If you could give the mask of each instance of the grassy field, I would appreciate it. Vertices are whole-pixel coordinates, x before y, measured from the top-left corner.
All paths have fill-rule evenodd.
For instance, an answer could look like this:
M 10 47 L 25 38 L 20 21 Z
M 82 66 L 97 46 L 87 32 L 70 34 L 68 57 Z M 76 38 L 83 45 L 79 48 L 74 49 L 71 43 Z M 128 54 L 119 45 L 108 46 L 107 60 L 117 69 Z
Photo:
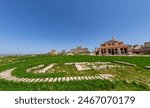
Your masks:
M 115 75 L 115 79 L 113 81 L 105 80 L 74 81 L 66 82 L 44 83 L 22 83 L 10 81 L 7 81 L 3 79 L 0 79 L 0 90 L 30 90 L 28 91 L 37 90 L 61 90 L 59 91 L 66 90 L 75 91 L 86 90 L 94 90 L 92 91 L 106 90 L 150 90 L 148 84 L 150 84 L 150 70 L 144 68 L 144 66 L 150 66 L 150 57 L 136 56 L 131 57 L 129 56 L 92 56 L 84 55 L 66 56 L 60 55 L 56 56 L 44 55 L 38 55 L 34 56 L 17 56 L 1 57 L 0 60 L 0 72 L 1 72 L 14 67 L 17 67 L 17 69 L 13 71 L 12 75 L 19 77 L 36 78 L 55 77 L 74 76 L 79 75 L 77 76 L 87 75 L 106 74 L 110 74 Z M 64 66 L 63 63 L 80 62 L 110 62 L 113 64 L 115 64 L 111 61 L 115 61 L 114 60 L 127 62 L 130 63 L 138 65 L 135 67 L 124 65 L 120 65 L 123 67 L 121 68 L 110 69 L 96 70 L 90 70 L 79 72 L 72 66 Z M 25 69 L 30 68 L 41 64 L 48 65 L 51 63 L 56 63 L 59 65 L 52 67 L 56 70 L 52 73 L 45 73 L 37 74 L 30 72 L 31 73 L 27 73 Z

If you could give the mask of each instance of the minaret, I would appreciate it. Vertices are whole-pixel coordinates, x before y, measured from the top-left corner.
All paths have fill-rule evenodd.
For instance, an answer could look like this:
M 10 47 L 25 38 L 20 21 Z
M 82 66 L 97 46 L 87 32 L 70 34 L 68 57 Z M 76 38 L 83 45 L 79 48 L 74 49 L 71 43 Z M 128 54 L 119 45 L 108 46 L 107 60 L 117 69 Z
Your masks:
M 116 39 L 114 35 L 112 40 L 115 41 Z

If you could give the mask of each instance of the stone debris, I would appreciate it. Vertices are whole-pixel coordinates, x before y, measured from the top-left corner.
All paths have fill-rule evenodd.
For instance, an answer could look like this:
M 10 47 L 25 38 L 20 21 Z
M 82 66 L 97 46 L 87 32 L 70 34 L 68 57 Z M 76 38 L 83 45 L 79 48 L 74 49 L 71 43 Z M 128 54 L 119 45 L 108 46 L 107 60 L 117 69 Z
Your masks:
M 70 82 L 68 81 L 83 80 L 89 80 L 102 79 L 111 80 L 114 76 L 110 74 L 101 74 L 93 76 L 83 76 L 69 77 L 65 77 L 51 78 L 18 78 L 14 76 L 11 75 L 11 73 L 15 68 L 11 69 L 10 69 L 0 73 L 0 78 L 11 81 L 20 82 L 25 82 L 29 83 L 34 82 L 34 83 L 39 82 L 44 82 L 42 83 L 47 82 L 61 82 L 65 81 Z

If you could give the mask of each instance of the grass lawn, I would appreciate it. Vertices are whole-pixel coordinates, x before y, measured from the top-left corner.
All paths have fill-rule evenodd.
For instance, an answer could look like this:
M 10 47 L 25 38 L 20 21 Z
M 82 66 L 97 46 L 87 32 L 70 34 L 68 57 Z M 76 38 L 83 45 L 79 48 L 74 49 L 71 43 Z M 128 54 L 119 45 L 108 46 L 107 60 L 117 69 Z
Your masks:
M 59 56 L 41 55 L 38 55 L 34 56 L 16 56 L 4 57 L 0 58 L 0 72 L 15 67 L 17 67 L 17 69 L 13 71 L 12 75 L 16 76 L 17 77 L 37 78 L 54 77 L 81 76 L 86 75 L 109 74 L 115 75 L 115 79 L 113 81 L 105 80 L 100 80 L 78 81 L 62 82 L 48 83 L 23 83 L 8 81 L 1 79 L 0 80 L 0 90 L 30 90 L 28 91 L 37 90 L 72 90 L 94 90 L 92 91 L 98 90 L 96 91 L 103 90 L 150 90 L 148 84 L 150 84 L 150 70 L 144 68 L 144 66 L 150 66 L 150 57 L 146 57 L 140 56 L 142 57 L 132 56 L 134 57 L 126 56 L 93 56 L 83 55 L 67 56 L 57 55 Z M 111 64 L 119 65 L 121 66 L 120 68 L 116 68 L 99 70 L 95 70 L 77 71 L 74 65 L 64 65 L 64 63 L 70 63 L 72 62 L 111 62 Z M 36 74 L 31 72 L 27 73 L 25 69 L 30 68 L 41 64 L 48 65 L 52 63 L 57 63 L 57 65 L 56 65 L 46 73 Z M 114 60 L 119 61 L 127 62 L 130 63 L 138 65 L 135 67 L 124 65 L 113 63 Z

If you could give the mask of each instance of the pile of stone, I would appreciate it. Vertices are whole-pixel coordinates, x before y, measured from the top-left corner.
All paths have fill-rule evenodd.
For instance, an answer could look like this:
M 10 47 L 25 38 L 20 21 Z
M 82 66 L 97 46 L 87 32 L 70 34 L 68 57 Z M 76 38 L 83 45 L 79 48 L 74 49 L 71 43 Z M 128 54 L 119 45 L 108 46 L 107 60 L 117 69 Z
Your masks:
M 124 64 L 125 65 L 132 66 L 136 66 L 136 64 L 126 63 L 128 62 L 116 61 L 112 61 L 115 63 Z

